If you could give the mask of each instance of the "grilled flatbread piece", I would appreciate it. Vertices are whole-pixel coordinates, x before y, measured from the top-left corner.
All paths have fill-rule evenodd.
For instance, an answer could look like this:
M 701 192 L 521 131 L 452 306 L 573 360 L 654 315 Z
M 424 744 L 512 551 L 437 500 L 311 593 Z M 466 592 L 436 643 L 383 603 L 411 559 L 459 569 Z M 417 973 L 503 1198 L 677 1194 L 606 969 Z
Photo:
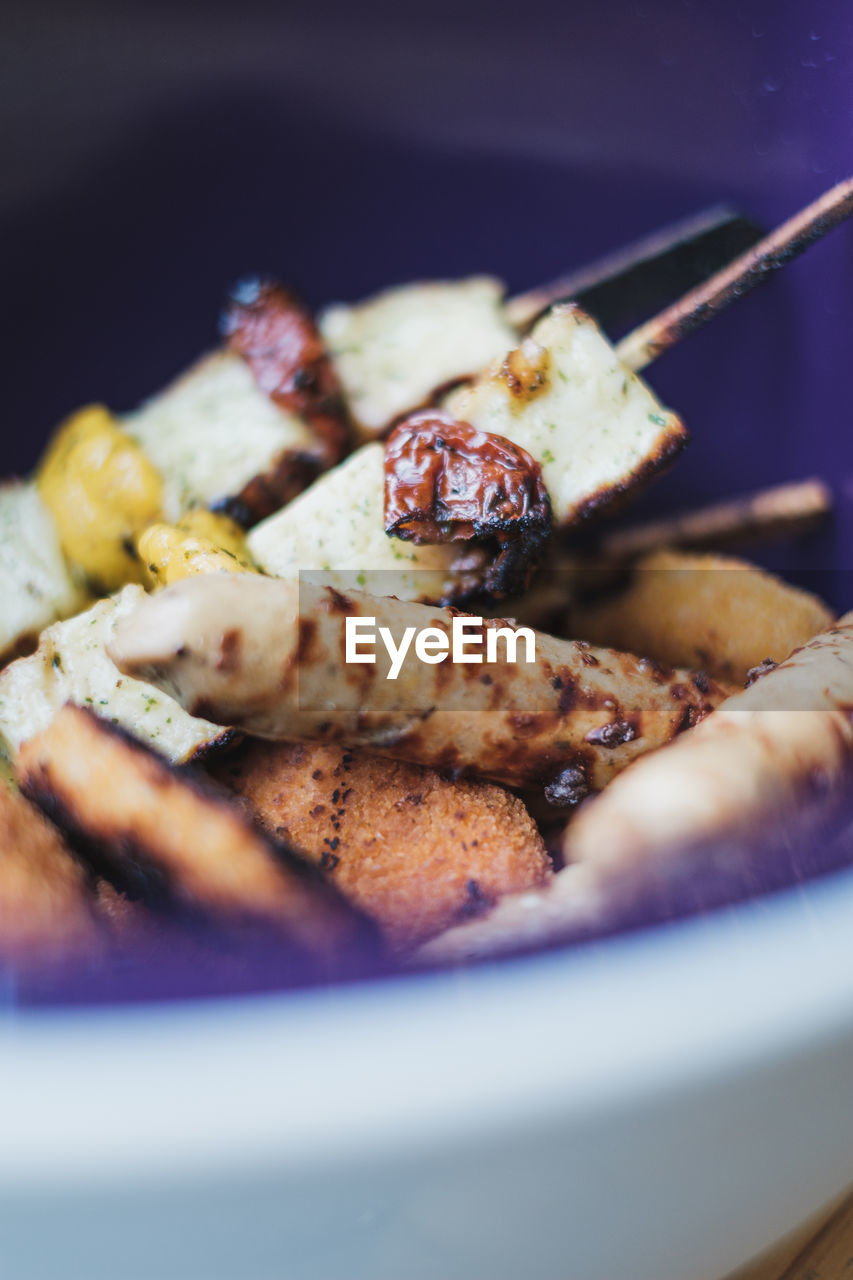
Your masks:
M 567 772 L 576 797 L 601 788 L 636 756 L 661 745 L 723 700 L 724 690 L 699 674 L 667 670 L 633 656 L 534 633 L 535 659 L 530 662 L 523 636 L 512 662 L 500 620 L 470 622 L 469 653 L 483 655 L 491 631 L 495 640 L 497 661 L 427 663 L 410 654 L 393 680 L 387 650 L 377 642 L 374 665 L 345 661 L 347 618 L 372 618 L 400 644 L 407 628 L 416 633 L 428 628 L 448 645 L 458 612 L 252 575 L 215 575 L 185 580 L 148 599 L 117 631 L 109 649 L 120 668 L 168 689 L 192 713 L 223 720 L 257 736 L 291 741 L 312 740 L 367 746 L 384 755 L 436 767 L 450 768 L 513 785 L 550 782 Z
M 367 944 L 370 933 L 365 921 L 307 864 L 254 829 L 245 816 L 229 798 L 174 770 L 163 758 L 115 730 L 87 710 L 69 706 L 59 713 L 50 726 L 23 745 L 17 766 L 23 790 L 77 840 L 94 849 L 121 874 L 129 865 L 154 870 L 177 899 L 218 916 L 268 923 L 310 956 L 332 957 L 355 945 Z
M 587 808 L 567 830 L 565 851 L 568 862 L 664 857 L 674 849 L 706 840 L 767 838 L 768 833 L 805 829 L 825 819 L 845 795 L 853 765 L 853 614 L 847 614 L 836 626 L 818 636 L 722 706 L 657 760 L 640 762 L 620 782 L 620 787 Z
M 728 557 L 661 550 L 638 561 L 629 589 L 594 606 L 570 610 L 570 633 L 583 636 L 593 642 L 639 653 L 665 663 L 702 668 L 721 680 L 742 686 L 750 670 L 765 661 L 782 662 L 794 649 L 831 625 L 834 615 L 815 595 L 795 587 L 745 561 Z
M 434 770 L 384 759 L 361 750 L 314 744 L 273 744 L 254 740 L 212 766 L 215 777 L 247 800 L 255 816 L 270 834 L 285 841 L 318 866 L 347 898 L 378 922 L 386 938 L 398 950 L 411 948 L 450 925 L 486 911 L 500 896 L 545 883 L 552 869 L 540 835 L 521 801 L 496 785 L 444 778 Z
M 79 953 L 98 944 L 99 938 L 85 871 L 75 859 L 58 832 L 28 800 L 10 788 L 0 786 L 0 956 L 6 960 L 32 959 L 47 960 L 71 952 Z
M 567 827 L 564 844 L 565 867 L 545 890 L 506 898 L 485 918 L 456 928 L 427 944 L 420 956 L 426 962 L 460 960 L 573 938 L 623 919 L 633 900 L 694 900 L 702 884 L 742 879 L 796 841 L 813 840 L 839 818 L 853 782 L 853 614 L 846 614 L 835 627 L 823 633 L 667 747 L 627 769 L 605 793 L 586 804 Z

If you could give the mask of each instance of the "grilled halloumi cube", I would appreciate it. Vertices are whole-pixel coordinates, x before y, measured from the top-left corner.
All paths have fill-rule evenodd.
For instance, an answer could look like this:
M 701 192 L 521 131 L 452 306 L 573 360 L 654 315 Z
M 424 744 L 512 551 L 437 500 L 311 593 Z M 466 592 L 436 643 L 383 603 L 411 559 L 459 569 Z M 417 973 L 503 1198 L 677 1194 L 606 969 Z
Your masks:
M 161 473 L 164 484 L 163 507 L 165 518 L 174 524 L 190 507 L 210 505 L 237 496 L 254 477 L 274 470 L 283 453 L 312 454 L 317 442 L 307 422 L 277 404 L 258 386 L 249 365 L 236 353 L 221 351 L 202 358 L 186 374 L 121 421 L 122 429 L 136 440 Z
M 134 611 L 145 595 L 141 587 L 130 584 L 114 597 L 103 599 L 76 617 L 52 625 L 43 632 L 36 653 L 11 663 L 0 675 L 0 740 L 4 740 L 13 758 L 23 742 L 47 727 L 65 702 L 88 707 L 101 717 L 121 727 L 175 761 L 184 761 L 229 735 L 227 729 L 187 714 L 172 698 L 150 685 L 120 673 L 105 650 L 119 623 Z
M 332 305 L 318 320 L 352 413 L 364 438 L 380 434 L 393 419 L 426 403 L 433 392 L 443 384 L 475 373 L 484 365 L 505 352 L 517 339 L 502 310 L 503 285 L 491 277 L 479 276 L 451 282 L 422 282 L 392 288 L 357 305 Z
M 322 574 L 322 581 L 348 589 L 356 586 L 379 595 L 394 595 L 402 599 L 443 599 L 451 565 L 459 552 L 459 545 L 418 545 L 385 534 L 384 501 L 384 449 L 376 442 L 362 446 L 344 462 L 319 477 L 305 492 L 252 530 L 246 540 L 255 563 L 269 575 L 287 577 L 303 570 Z
M 622 365 L 594 322 L 575 306 L 556 306 L 534 329 L 532 336 L 483 373 L 476 382 L 449 395 L 446 408 L 455 418 L 519 444 L 540 463 L 556 524 L 569 525 L 643 481 L 683 446 L 687 433 L 677 417 L 663 409 L 646 385 Z M 458 545 L 417 545 L 385 535 L 383 452 L 379 443 L 367 445 L 318 480 L 296 500 L 255 528 L 248 541 L 251 553 L 262 569 L 279 577 L 301 569 L 350 573 L 343 585 L 407 599 L 436 600 L 451 595 L 448 572 L 460 549 Z M 400 589 L 388 584 L 387 570 L 442 569 L 444 575 L 405 577 Z M 330 514 L 347 511 L 345 519 Z
M 86 594 L 70 573 L 62 554 L 56 527 L 33 483 L 12 482 L 0 486 L 0 595 L 3 603 L 0 612 L 0 657 L 11 652 L 22 642 L 37 637 L 43 628 L 59 617 L 66 616 L 83 606 Z
M 687 433 L 677 416 L 663 408 L 646 384 L 621 363 L 615 351 L 590 317 L 571 303 L 553 307 L 514 351 L 485 370 L 475 382 L 449 393 L 444 406 L 454 417 L 484 431 L 501 435 L 528 451 L 541 464 L 544 482 L 550 496 L 555 526 L 569 526 L 607 505 L 663 468 L 686 443 Z

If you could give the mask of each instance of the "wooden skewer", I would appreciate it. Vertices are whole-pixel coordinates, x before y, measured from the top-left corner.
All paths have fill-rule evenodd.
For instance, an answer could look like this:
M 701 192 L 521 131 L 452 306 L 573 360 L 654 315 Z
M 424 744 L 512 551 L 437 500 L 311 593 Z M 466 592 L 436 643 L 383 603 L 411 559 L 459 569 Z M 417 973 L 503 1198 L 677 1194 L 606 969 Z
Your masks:
M 813 529 L 832 510 L 832 495 L 826 485 L 818 479 L 809 479 L 766 489 L 752 494 L 682 514 L 614 531 L 603 538 L 599 550 L 606 560 L 629 560 L 665 546 L 698 549 L 716 548 L 773 537 L 798 535 Z
M 772 487 L 720 503 L 605 533 L 589 552 L 555 547 L 529 590 L 511 605 L 512 616 L 518 624 L 532 626 L 552 634 L 563 634 L 567 607 L 579 598 L 595 598 L 624 582 L 626 568 L 638 559 L 665 548 L 696 552 L 709 552 L 782 538 L 802 536 L 817 527 L 833 510 L 832 492 L 818 479 L 809 479 Z M 494 605 L 492 615 L 504 617 L 507 610 L 506 602 Z
M 709 273 L 722 268 L 738 253 L 755 244 L 763 235 L 762 229 L 727 206 L 717 205 L 677 221 L 556 279 L 511 298 L 505 305 L 506 317 L 521 330 L 526 330 L 546 310 L 558 301 L 574 300 L 608 329 L 614 313 L 631 310 L 636 317 L 645 305 L 657 308 L 688 287 L 700 283 Z
M 702 284 L 691 290 L 678 301 L 627 335 L 616 347 L 620 359 L 631 369 L 639 371 L 686 336 L 695 331 L 733 301 L 747 293 L 774 271 L 782 267 L 853 213 L 853 179 L 847 179 L 834 187 Z

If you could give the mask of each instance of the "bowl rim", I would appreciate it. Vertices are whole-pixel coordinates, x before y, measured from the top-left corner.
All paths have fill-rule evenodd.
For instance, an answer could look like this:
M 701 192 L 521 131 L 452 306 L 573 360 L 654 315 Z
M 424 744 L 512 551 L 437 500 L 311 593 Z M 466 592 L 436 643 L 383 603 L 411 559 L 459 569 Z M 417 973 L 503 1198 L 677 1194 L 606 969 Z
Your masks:
M 848 960 L 853 917 L 853 867 L 731 908 L 579 946 L 465 969 L 408 975 L 328 989 L 122 1007 L 18 1011 L 0 1020 L 0 1191 L 161 1179 L 165 1167 L 179 1181 L 275 1167 L 281 1170 L 400 1158 L 507 1135 L 538 1125 L 567 1127 L 618 1106 L 633 1107 L 673 1089 L 701 1090 L 706 1081 L 765 1070 L 802 1051 L 820 1052 L 849 1035 L 853 1024 L 853 969 Z

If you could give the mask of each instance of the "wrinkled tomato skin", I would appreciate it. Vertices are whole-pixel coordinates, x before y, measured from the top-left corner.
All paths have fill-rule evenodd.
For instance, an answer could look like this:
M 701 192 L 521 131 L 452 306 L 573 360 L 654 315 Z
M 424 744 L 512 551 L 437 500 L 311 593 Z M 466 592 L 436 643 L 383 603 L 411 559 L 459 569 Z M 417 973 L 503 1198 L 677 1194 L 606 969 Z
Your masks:
M 392 431 L 385 448 L 385 525 L 387 534 L 419 543 L 468 542 L 473 540 L 494 544 L 494 558 L 484 563 L 483 590 L 503 596 L 524 589 L 550 532 L 551 510 L 539 463 L 523 449 L 503 437 L 480 431 L 439 409 L 425 409 L 409 416 Z
M 332 466 L 344 456 L 350 437 L 350 423 L 336 374 L 312 315 L 296 296 L 280 285 L 259 279 L 240 282 L 231 292 L 219 326 L 228 348 L 243 357 L 251 369 L 257 385 L 276 403 L 303 418 L 314 430 L 318 439 L 318 452 L 324 466 Z

